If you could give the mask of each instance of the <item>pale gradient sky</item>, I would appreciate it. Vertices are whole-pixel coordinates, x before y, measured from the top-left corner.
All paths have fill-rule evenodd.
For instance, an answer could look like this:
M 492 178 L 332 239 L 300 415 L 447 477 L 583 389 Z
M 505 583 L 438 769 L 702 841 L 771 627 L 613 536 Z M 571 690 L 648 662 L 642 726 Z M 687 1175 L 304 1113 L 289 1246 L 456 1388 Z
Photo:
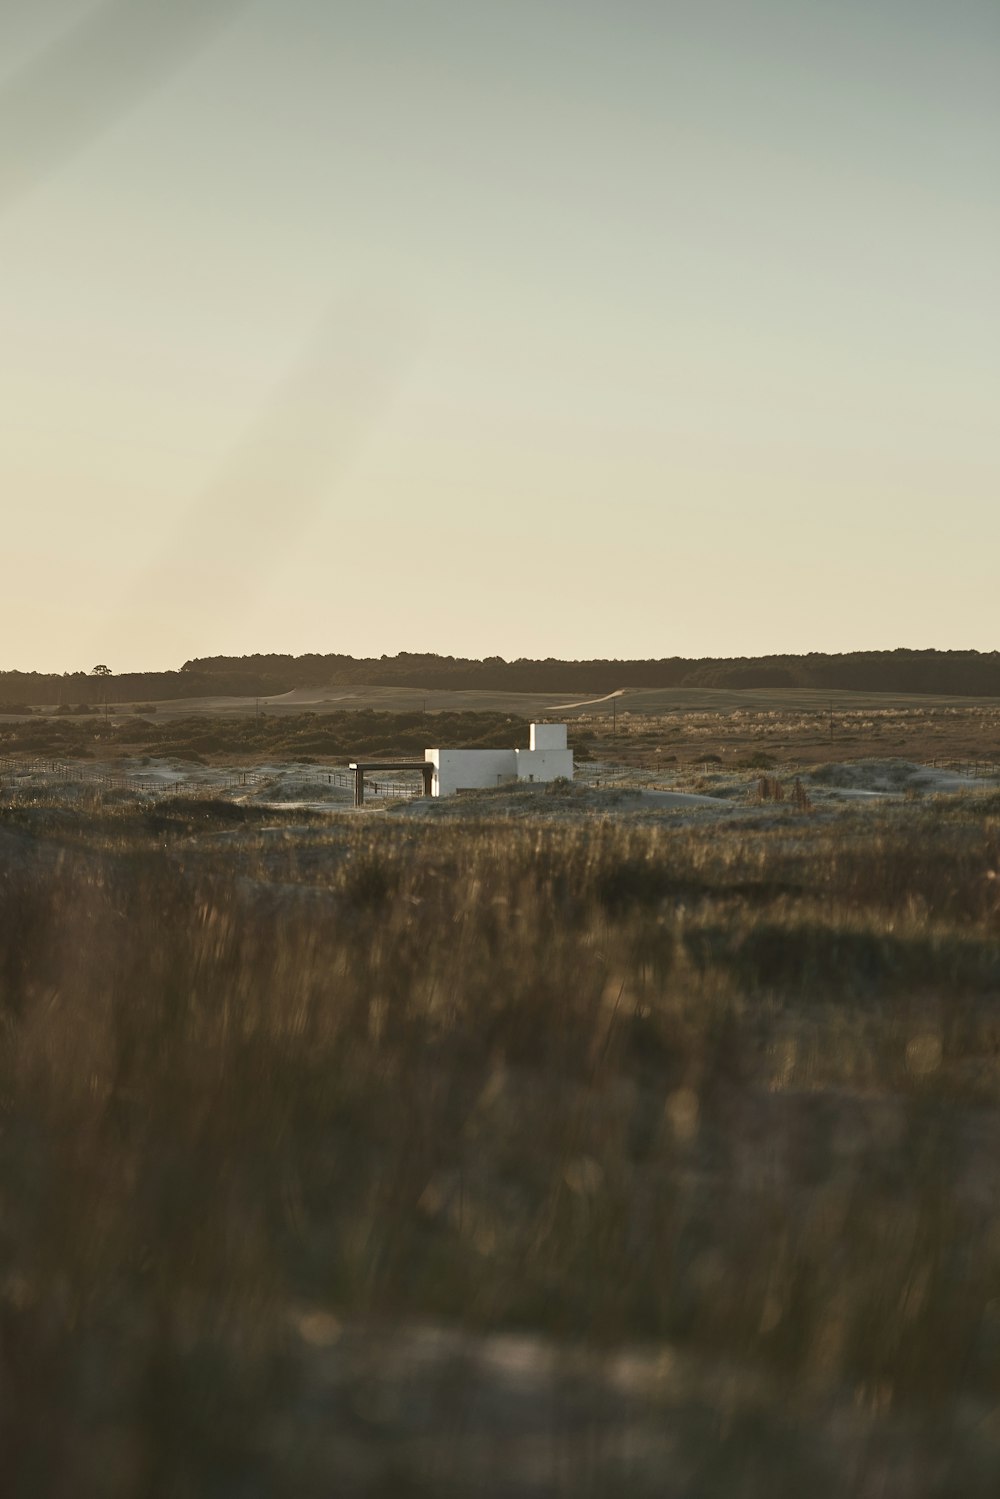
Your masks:
M 8 118 L 48 67 L 59 36 L 100 7 L 69 0 L 0 9 L 0 190 L 0 320 L 1 668 L 166 667 L 195 655 L 273 650 L 636 657 L 919 646 L 996 648 L 1000 528 L 1000 9 L 995 0 L 276 0 L 252 0 L 195 55 L 101 130 L 80 127 L 79 89 L 115 101 L 113 73 L 53 89 L 43 112 L 54 144 L 36 152 L 37 114 Z M 141 62 L 125 48 L 121 68 L 141 79 Z

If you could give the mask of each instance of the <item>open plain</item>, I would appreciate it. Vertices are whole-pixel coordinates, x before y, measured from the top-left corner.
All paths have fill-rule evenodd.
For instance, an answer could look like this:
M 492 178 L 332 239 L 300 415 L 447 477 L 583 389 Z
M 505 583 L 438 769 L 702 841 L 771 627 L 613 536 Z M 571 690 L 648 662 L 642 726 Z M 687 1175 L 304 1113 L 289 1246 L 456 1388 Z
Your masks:
M 31 750 L 73 755 L 195 752 L 210 759 L 228 756 L 250 765 L 279 750 L 290 760 L 296 751 L 338 764 L 355 752 L 395 753 L 437 743 L 502 743 L 505 725 L 511 742 L 529 719 L 567 720 L 576 754 L 647 768 L 703 763 L 712 755 L 735 767 L 755 756 L 804 767 L 839 759 L 895 757 L 923 762 L 938 759 L 991 762 L 1000 759 L 1000 699 L 793 689 L 698 689 L 624 690 L 591 699 L 568 700 L 565 695 L 492 692 L 424 692 L 410 688 L 297 689 L 275 698 L 202 697 L 158 702 L 42 705 L 32 714 L 0 714 L 0 756 Z
M 431 801 L 377 794 L 358 812 L 336 778 L 347 749 L 407 750 L 445 726 L 476 744 L 524 732 L 508 714 L 338 713 L 38 715 L 5 724 L 0 795 L 4 1112 L 0 1146 L 4 1433 L 12 1493 L 259 1495 L 358 1495 L 868 1495 L 905 1499 L 993 1498 L 1000 1480 L 1000 1244 L 994 1184 L 1000 1137 L 1000 804 L 995 704 L 839 705 L 834 720 L 795 704 L 619 715 L 601 703 L 572 723 L 583 755 L 575 781 Z
M 998 1499 L 1000 1491 L 1000 523 L 998 211 L 1000 3 L 458 0 L 7 0 L 0 12 L 0 1499 Z

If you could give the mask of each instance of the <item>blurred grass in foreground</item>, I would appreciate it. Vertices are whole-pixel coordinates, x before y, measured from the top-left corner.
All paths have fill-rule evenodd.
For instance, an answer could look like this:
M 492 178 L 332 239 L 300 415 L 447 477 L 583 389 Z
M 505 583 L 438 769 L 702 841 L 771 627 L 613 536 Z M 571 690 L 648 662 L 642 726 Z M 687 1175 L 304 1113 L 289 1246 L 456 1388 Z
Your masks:
M 7 1495 L 645 1494 L 994 1495 L 1000 1484 L 1000 947 L 1000 808 L 963 797 L 819 823 L 777 817 L 770 828 L 415 824 L 368 818 L 268 831 L 212 808 L 59 815 L 39 806 L 0 814 L 0 1100 L 0 1484 Z

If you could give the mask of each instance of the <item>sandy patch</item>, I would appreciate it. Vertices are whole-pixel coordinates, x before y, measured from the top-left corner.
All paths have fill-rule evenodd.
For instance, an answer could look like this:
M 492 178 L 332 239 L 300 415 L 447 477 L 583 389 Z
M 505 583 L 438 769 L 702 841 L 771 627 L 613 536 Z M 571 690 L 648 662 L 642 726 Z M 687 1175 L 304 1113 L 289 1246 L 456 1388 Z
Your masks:
M 898 795 L 914 790 L 933 793 L 953 794 L 992 788 L 1000 784 L 1000 777 L 984 775 L 977 776 L 944 766 L 938 767 L 896 759 L 864 759 L 816 766 L 807 777 L 811 789 L 822 788 L 839 794 L 857 797 L 867 794 Z
M 625 689 L 619 689 L 601 697 L 591 698 L 575 702 L 554 704 L 550 706 L 549 711 L 554 712 L 592 706 L 625 696 Z
M 261 699 L 261 702 L 270 706 L 294 705 L 336 704 L 355 700 L 357 695 L 354 691 L 326 688 L 304 687 L 293 689 L 285 693 Z
M 706 807 L 722 812 L 729 812 L 734 809 L 732 801 L 704 794 L 664 790 L 640 790 L 630 794 L 630 799 L 634 798 L 644 805 L 668 809 L 690 809 L 698 807 Z

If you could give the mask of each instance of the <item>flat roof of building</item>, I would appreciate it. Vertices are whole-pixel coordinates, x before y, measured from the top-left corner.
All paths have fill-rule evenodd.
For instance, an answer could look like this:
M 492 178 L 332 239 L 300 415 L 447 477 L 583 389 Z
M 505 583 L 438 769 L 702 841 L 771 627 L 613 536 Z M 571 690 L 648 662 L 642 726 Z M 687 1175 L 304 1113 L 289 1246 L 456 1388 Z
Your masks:
M 353 770 L 369 771 L 380 770 L 426 770 L 432 763 L 426 760 L 370 760 L 372 761 L 349 762 L 349 768 Z

